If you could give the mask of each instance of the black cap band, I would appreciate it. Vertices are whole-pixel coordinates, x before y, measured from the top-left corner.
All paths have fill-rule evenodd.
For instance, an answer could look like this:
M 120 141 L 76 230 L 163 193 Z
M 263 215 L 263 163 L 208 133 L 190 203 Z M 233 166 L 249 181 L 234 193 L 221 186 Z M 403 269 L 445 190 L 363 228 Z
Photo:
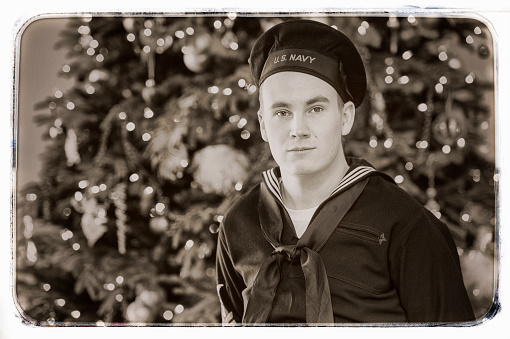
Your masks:
M 279 72 L 288 71 L 302 72 L 317 77 L 331 85 L 339 94 L 344 102 L 353 100 L 351 95 L 347 90 L 345 82 L 345 75 L 341 74 L 342 68 L 341 62 L 311 50 L 299 49 L 284 49 L 269 54 L 262 70 L 259 82 L 260 85 L 271 75 Z

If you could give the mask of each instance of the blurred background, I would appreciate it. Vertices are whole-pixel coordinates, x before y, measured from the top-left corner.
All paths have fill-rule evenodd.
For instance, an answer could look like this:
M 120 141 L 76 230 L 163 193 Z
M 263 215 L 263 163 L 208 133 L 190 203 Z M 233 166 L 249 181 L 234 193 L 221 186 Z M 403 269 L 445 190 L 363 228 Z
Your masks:
M 221 322 L 215 284 L 215 254 L 218 226 L 230 204 L 259 180 L 261 171 L 275 165 L 257 127 L 258 89 L 253 85 L 247 62 L 251 46 L 261 33 L 290 16 L 237 13 L 213 13 L 170 16 L 89 16 L 41 18 L 28 24 L 20 36 L 19 49 L 17 152 L 14 156 L 16 183 L 14 250 L 16 303 L 25 320 L 35 325 L 180 324 L 213 324 Z M 477 318 L 483 317 L 493 306 L 496 266 L 495 258 L 497 174 L 495 166 L 494 103 L 494 41 L 485 24 L 477 19 L 464 17 L 396 15 L 362 16 L 329 15 L 309 17 L 295 13 L 294 17 L 315 19 L 339 29 L 351 38 L 364 58 L 368 79 L 368 91 L 364 103 L 357 111 L 356 123 L 344 146 L 349 156 L 362 157 L 393 178 L 402 187 L 447 224 L 457 244 L 465 282 Z

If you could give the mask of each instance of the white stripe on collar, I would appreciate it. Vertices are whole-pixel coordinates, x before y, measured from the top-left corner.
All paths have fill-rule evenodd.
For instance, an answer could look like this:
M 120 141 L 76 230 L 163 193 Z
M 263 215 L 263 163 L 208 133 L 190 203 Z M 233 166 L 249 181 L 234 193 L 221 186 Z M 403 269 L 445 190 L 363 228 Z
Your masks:
M 376 171 L 373 167 L 367 166 L 358 166 L 344 176 L 339 184 L 331 194 L 330 197 L 336 194 L 355 182 L 371 173 Z M 275 171 L 275 167 L 271 169 L 267 170 L 262 173 L 263 178 L 268 188 L 277 199 L 283 204 L 283 201 L 280 183 L 279 179 Z

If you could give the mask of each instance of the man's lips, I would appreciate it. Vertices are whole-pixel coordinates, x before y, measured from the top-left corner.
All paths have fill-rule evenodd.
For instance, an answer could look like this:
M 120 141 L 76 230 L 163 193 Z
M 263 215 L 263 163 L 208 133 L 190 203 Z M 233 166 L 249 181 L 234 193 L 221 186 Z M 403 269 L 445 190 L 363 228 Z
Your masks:
M 295 147 L 288 149 L 288 152 L 302 152 L 315 149 L 315 147 Z

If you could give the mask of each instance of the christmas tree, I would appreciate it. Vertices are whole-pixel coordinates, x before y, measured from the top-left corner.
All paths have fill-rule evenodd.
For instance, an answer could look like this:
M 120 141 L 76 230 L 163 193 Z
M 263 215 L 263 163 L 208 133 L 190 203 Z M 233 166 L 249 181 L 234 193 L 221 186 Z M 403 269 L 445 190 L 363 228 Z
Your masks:
M 220 322 L 215 282 L 215 248 L 219 224 L 231 203 L 260 180 L 259 173 L 274 165 L 267 145 L 261 141 L 257 122 L 258 89 L 253 85 L 247 61 L 251 47 L 259 35 L 274 24 L 292 17 L 258 16 L 242 13 L 216 13 L 172 16 L 100 16 L 71 18 L 56 47 L 68 50 L 68 60 L 59 74 L 75 81 L 71 89 L 42 100 L 36 109 L 45 111 L 35 121 L 47 128 L 47 145 L 38 183 L 17 188 L 16 277 L 16 297 L 27 321 L 41 325 L 133 323 L 216 323 Z M 344 146 L 348 155 L 364 158 L 393 177 L 395 181 L 448 225 L 458 245 L 467 288 L 478 318 L 487 312 L 492 305 L 496 224 L 494 146 L 493 50 L 491 33 L 479 19 L 451 17 L 416 17 L 412 15 L 360 17 L 331 14 L 313 18 L 338 28 L 353 40 L 365 61 L 369 89 L 364 103 L 357 112 L 357 121 Z

